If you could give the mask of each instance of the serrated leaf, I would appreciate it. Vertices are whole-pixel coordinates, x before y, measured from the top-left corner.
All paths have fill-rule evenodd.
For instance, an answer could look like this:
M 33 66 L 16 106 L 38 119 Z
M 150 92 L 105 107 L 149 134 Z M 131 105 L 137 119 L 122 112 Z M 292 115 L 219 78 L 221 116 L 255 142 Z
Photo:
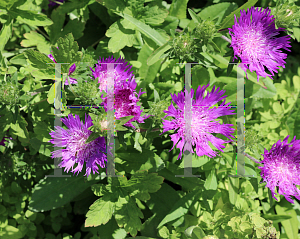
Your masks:
M 156 4 L 155 6 L 149 8 L 145 13 L 145 15 L 143 15 L 141 19 L 143 19 L 144 20 L 146 24 L 155 25 L 157 25 L 163 23 L 165 18 L 167 17 L 168 13 L 168 11 L 164 9 L 159 8 Z
M 41 52 L 36 51 L 29 49 L 31 50 L 26 50 L 24 53 L 32 67 L 36 68 L 40 70 L 42 69 L 46 69 L 51 65 L 46 63 L 53 63 L 49 57 L 44 54 L 40 53 Z
M 130 196 L 134 196 L 143 201 L 146 201 L 150 199 L 150 194 L 148 193 L 154 193 L 160 189 L 163 182 L 163 177 L 157 175 L 157 173 L 152 173 L 150 174 L 149 175 L 147 171 L 141 171 L 136 173 L 135 173 L 127 183 L 128 186 L 125 188 L 130 192 Z
M 44 36 L 41 35 L 34 31 L 32 31 L 24 34 L 25 39 L 20 42 L 21 46 L 26 47 L 37 46 L 37 50 L 42 53 L 47 54 L 47 55 L 50 54 L 50 46 L 49 42 L 45 40 Z
M 115 204 L 115 213 L 114 211 L 115 218 L 119 227 L 122 227 L 133 236 L 136 236 L 137 232 L 141 230 L 142 224 L 140 218 L 144 218 L 143 214 L 139 208 L 137 206 L 135 202 L 132 198 L 127 196 L 126 198 L 120 196 L 118 200 Z
M 81 55 L 80 51 L 79 53 L 78 51 L 79 47 L 77 43 L 77 42 L 74 41 L 74 36 L 70 33 L 63 38 L 58 38 L 57 44 L 58 48 L 54 47 L 52 48 L 53 54 L 54 59 L 59 63 L 70 63 L 61 65 L 62 73 L 68 73 L 69 71 L 70 66 L 75 63 L 80 61 Z
M 122 19 L 121 19 L 112 24 L 108 30 L 107 29 L 106 35 L 107 37 L 111 37 L 108 44 L 108 48 L 114 53 L 119 51 L 125 47 L 125 46 L 132 47 L 134 43 L 135 44 L 139 44 L 138 43 L 136 39 L 135 30 L 131 29 L 127 29 L 125 28 L 126 22 Z
M 102 224 L 106 224 L 111 218 L 114 211 L 115 203 L 111 201 L 111 197 L 112 195 L 111 193 L 107 193 L 101 198 L 97 200 L 90 206 L 89 210 L 86 215 L 87 219 L 85 221 L 85 227 L 94 227 L 98 226 Z
M 24 23 L 34 27 L 39 26 L 47 26 L 53 24 L 52 20 L 47 17 L 46 15 L 38 13 L 34 11 L 28 10 L 23 10 L 15 8 L 14 9 L 9 11 L 10 15 L 11 14 L 18 19 L 17 20 Z

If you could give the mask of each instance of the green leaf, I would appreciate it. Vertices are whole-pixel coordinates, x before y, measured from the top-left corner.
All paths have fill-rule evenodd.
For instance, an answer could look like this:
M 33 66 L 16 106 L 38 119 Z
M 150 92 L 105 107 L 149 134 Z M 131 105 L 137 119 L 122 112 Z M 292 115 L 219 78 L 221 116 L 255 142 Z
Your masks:
M 31 50 L 26 50 L 24 53 L 32 67 L 36 68 L 40 70 L 42 69 L 46 69 L 52 65 L 46 63 L 53 63 L 51 59 L 47 56 L 46 55 L 41 53 L 37 51 L 32 50 L 30 49 Z
M 154 64 L 161 59 L 160 57 L 168 50 L 172 47 L 167 43 L 169 42 L 166 42 L 166 43 L 158 48 L 148 57 L 147 61 L 147 65 L 150 66 Z M 141 69 L 144 67 L 139 68 Z M 140 53 L 141 55 L 141 52 Z
M 127 185 L 126 190 L 130 192 L 130 196 L 133 196 L 143 201 L 146 201 L 150 199 L 150 194 L 148 193 L 154 193 L 158 191 L 161 187 L 161 185 L 163 182 L 163 177 L 157 175 L 157 173 L 153 173 L 149 174 L 148 173 L 147 171 L 139 171 L 134 174 L 127 183 Z
M 259 98 L 270 98 L 274 97 L 277 93 L 277 90 L 273 83 L 273 82 L 274 81 L 269 78 L 262 78 L 262 80 L 265 84 L 267 88 L 267 89 L 260 87 L 257 86 L 259 85 L 254 85 L 253 88 L 253 94 L 250 98 L 256 97 Z M 249 77 L 249 74 L 248 75 Z
M 281 221 L 281 225 L 282 224 L 289 239 L 296 238 L 297 238 L 298 234 L 298 222 L 297 215 L 294 209 L 291 209 L 292 206 L 291 206 L 289 202 L 285 201 L 282 201 L 285 203 L 279 203 L 282 205 L 275 205 L 275 208 L 278 215 L 287 215 L 293 217 L 290 219 Z
M 158 229 L 167 223 L 182 217 L 187 213 L 190 207 L 194 202 L 194 201 L 198 199 L 198 197 L 203 193 L 200 191 L 198 189 L 187 194 L 177 201 L 168 214 L 159 224 L 157 227 Z
M 53 24 L 46 29 L 48 30 L 47 33 L 49 34 L 50 42 L 53 44 L 55 44 L 59 37 L 61 37 L 61 28 L 62 30 L 64 25 L 65 19 L 65 14 L 60 11 L 60 7 L 55 9 L 54 9 L 51 14 L 51 19 L 53 20 Z
M 52 20 L 47 17 L 46 15 L 38 13 L 34 11 L 17 9 L 18 8 L 14 8 L 14 9 L 9 11 L 10 14 L 12 14 L 12 16 L 16 17 L 18 21 L 19 21 L 34 27 L 39 26 L 47 26 L 53 24 Z
M 157 226 L 161 220 L 165 217 L 172 208 L 172 207 L 180 198 L 177 191 L 175 191 L 172 187 L 165 183 L 163 183 L 161 188 L 156 192 L 152 194 L 150 200 L 146 201 L 146 204 L 154 215 L 151 218 L 147 219 L 143 226 L 143 229 L 141 230 L 142 234 L 156 238 L 158 233 Z
M 8 21 L 4 24 L 3 24 L 0 34 L 0 51 L 3 51 L 6 44 L 10 38 L 12 34 L 12 27 L 13 21 Z
M 291 80 L 293 80 L 293 84 L 296 90 L 300 90 L 300 77 L 295 75 L 294 77 L 293 75 L 293 79 Z
M 130 22 L 135 25 L 135 26 L 140 32 L 148 37 L 152 40 L 159 46 L 161 46 L 167 42 L 167 41 L 158 31 L 154 29 L 142 22 L 125 13 L 116 13 L 119 15 Z
M 22 138 L 27 140 L 28 138 L 29 140 L 29 135 L 28 131 L 26 127 L 28 124 L 24 118 L 23 116 L 19 115 L 18 114 L 18 119 L 16 123 L 11 123 L 11 128 L 15 131 L 12 133 Z
M 234 11 L 229 15 L 222 21 L 220 29 L 224 29 L 232 27 L 233 24 L 234 26 L 234 15 L 235 15 L 237 19 L 241 16 L 240 11 L 241 10 L 245 9 L 246 12 L 248 8 L 250 9 L 251 7 L 255 5 L 258 0 L 249 0 L 239 8 L 238 9 Z
M 137 40 L 136 39 L 135 30 L 125 28 L 126 24 L 127 21 L 125 19 L 121 19 L 112 24 L 108 30 L 107 29 L 106 36 L 112 38 L 109 40 L 108 47 L 113 53 L 118 52 L 126 46 L 131 47 L 134 45 L 132 44 L 138 44 Z M 129 24 L 131 25 L 130 21 Z
M 126 6 L 123 0 L 95 0 L 104 6 L 108 9 L 115 11 L 122 12 L 125 8 Z
M 185 19 L 186 17 L 186 12 L 188 0 L 173 0 L 169 10 L 170 12 L 170 14 L 168 15 L 176 17 L 179 19 Z
M 205 8 L 199 13 L 198 12 L 198 17 L 199 17 L 203 20 L 209 20 L 207 19 L 213 20 L 217 18 L 218 18 L 216 24 L 219 24 L 224 17 L 231 12 L 237 8 L 237 4 L 236 3 L 222 2 L 223 3 L 214 4 Z
M 139 139 L 141 135 L 141 133 L 137 132 L 135 134 L 134 147 L 135 149 L 142 153 L 142 149 L 140 143 L 139 144 Z
M 229 177 L 229 186 L 228 184 L 229 190 L 229 199 L 231 204 L 234 205 L 235 205 L 235 204 L 237 200 L 239 188 L 238 189 L 239 185 L 239 178 L 231 177 Z
M 89 137 L 85 142 L 85 144 L 87 144 L 91 142 L 99 137 L 100 137 L 99 133 L 92 132 Z
M 202 22 L 201 18 L 197 17 L 199 16 L 193 11 L 194 10 L 188 9 L 188 11 L 194 22 L 200 24 Z
M 204 186 L 206 190 L 216 190 L 218 185 L 217 183 L 217 179 L 215 174 L 215 170 L 213 169 L 212 169 L 209 174 L 205 182 Z
M 122 227 L 133 236 L 136 236 L 137 232 L 140 230 L 142 226 L 140 218 L 144 218 L 143 214 L 136 204 L 132 197 L 130 197 L 126 196 L 124 199 L 123 194 L 121 198 L 121 195 L 118 200 L 115 204 L 115 213 L 114 211 L 115 218 L 119 227 Z
M 21 231 L 17 228 L 10 225 L 6 225 L 0 232 L 0 237 L 4 239 L 15 239 L 24 238 Z
M 21 44 L 22 47 L 28 47 L 37 46 L 37 50 L 42 53 L 49 55 L 50 53 L 50 46 L 49 42 L 45 40 L 44 36 L 41 35 L 34 31 L 32 31 L 28 33 L 23 34 L 26 39 L 22 40 L 20 44 Z
M 57 42 L 57 44 L 58 48 L 54 47 L 52 48 L 53 54 L 53 56 L 57 63 L 70 63 L 61 65 L 62 73 L 68 73 L 69 71 L 70 66 L 74 63 L 79 62 L 81 57 L 81 53 L 79 52 L 78 51 L 79 47 L 77 43 L 76 41 L 75 43 L 72 33 L 67 34 L 64 38 L 59 38 Z
M 51 210 L 62 206 L 69 202 L 74 198 L 85 190 L 96 182 L 94 181 L 84 182 L 84 176 L 78 176 L 76 177 L 48 177 L 40 181 L 34 188 L 31 200 L 29 204 L 29 208 L 31 211 L 40 212 Z
M 121 150 L 121 149 L 116 151 L 116 159 L 115 157 L 116 167 L 118 171 L 119 166 L 127 172 L 132 174 L 137 171 L 142 170 L 147 170 L 150 172 L 155 172 L 159 171 L 165 167 L 163 160 L 156 154 L 152 151 L 148 149 L 143 149 L 142 153 L 134 149 L 128 150 Z
M 49 133 L 51 129 L 50 128 L 45 122 L 39 121 L 37 122 L 35 122 L 34 125 L 33 131 L 34 131 L 38 139 L 43 142 L 48 142 L 51 138 L 50 134 Z
M 47 101 L 49 104 L 53 104 L 54 103 L 55 95 L 55 82 L 51 87 L 47 95 Z
M 19 54 L 11 58 L 9 61 L 11 64 L 19 65 L 24 66 L 28 64 L 27 59 L 24 54 L 24 53 L 20 54 Z
M 106 224 L 111 218 L 114 211 L 115 203 L 111 201 L 112 194 L 111 193 L 107 193 L 101 198 L 97 200 L 90 206 L 89 210 L 86 215 L 87 218 L 85 222 L 85 227 L 94 227 L 98 226 L 102 224 Z
M 161 9 L 156 5 L 154 6 L 149 8 L 142 17 L 141 19 L 145 21 L 145 24 L 156 25 L 163 23 L 165 18 L 168 16 L 168 11 L 165 9 Z

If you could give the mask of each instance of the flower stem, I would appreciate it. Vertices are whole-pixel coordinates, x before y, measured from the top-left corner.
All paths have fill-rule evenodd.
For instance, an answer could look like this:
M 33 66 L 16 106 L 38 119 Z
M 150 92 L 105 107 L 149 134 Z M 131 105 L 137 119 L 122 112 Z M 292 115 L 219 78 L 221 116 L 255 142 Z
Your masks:
M 248 154 L 244 152 L 244 155 L 251 160 L 257 163 L 260 163 L 258 160 Z

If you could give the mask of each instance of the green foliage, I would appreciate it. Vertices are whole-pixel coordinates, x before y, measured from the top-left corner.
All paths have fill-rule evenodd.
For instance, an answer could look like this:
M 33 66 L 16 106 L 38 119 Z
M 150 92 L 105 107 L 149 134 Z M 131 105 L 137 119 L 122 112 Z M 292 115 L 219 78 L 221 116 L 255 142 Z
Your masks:
M 0 20 L 1 24 L 0 41 L 0 95 L 1 101 L 0 116 L 0 140 L 5 137 L 5 146 L 0 145 L 0 238 L 103 238 L 108 239 L 141 238 L 196 239 L 223 238 L 297 238 L 299 233 L 300 207 L 297 198 L 294 205 L 288 203 L 282 195 L 276 195 L 278 201 L 273 199 L 270 191 L 262 180 L 257 164 L 245 156 L 245 175 L 255 175 L 250 178 L 228 177 L 236 172 L 236 143 L 224 144 L 224 152 L 213 158 L 192 154 L 192 174 L 200 177 L 181 177 L 186 173 L 185 158 L 177 161 L 179 150 L 169 138 L 174 132 L 162 133 L 162 119 L 171 102 L 170 94 L 181 92 L 184 86 L 184 65 L 177 65 L 179 61 L 193 61 L 200 64 L 192 67 L 192 89 L 197 89 L 199 85 L 210 84 L 207 90 L 211 91 L 214 86 L 226 91 L 226 102 L 236 105 L 236 77 L 238 69 L 236 65 L 231 64 L 233 52 L 220 33 L 230 38 L 226 29 L 234 24 L 234 15 L 239 16 L 241 9 L 247 9 L 259 2 L 259 8 L 270 6 L 275 17 L 277 26 L 286 27 L 293 39 L 299 40 L 297 3 L 277 1 L 249 1 L 243 5 L 242 1 L 228 2 L 207 0 L 198 4 L 196 9 L 193 1 L 180 1 L 108 0 L 69 0 L 60 5 L 48 7 L 48 1 L 34 0 L 0 1 Z M 55 150 L 50 142 L 50 132 L 54 130 L 56 113 L 53 103 L 61 100 L 64 106 L 71 105 L 79 108 L 61 108 L 61 117 L 77 113 L 82 120 L 86 112 L 90 115 L 94 125 L 88 129 L 92 132 L 86 144 L 101 136 L 107 137 L 107 114 L 103 108 L 84 108 L 84 105 L 98 105 L 102 102 L 101 95 L 106 96 L 105 92 L 99 92 L 97 81 L 91 79 L 91 70 L 98 59 L 112 56 L 121 57 L 130 63 L 139 90 L 147 92 L 140 96 L 143 113 L 152 115 L 142 123 L 133 122 L 135 129 L 123 125 L 133 117 L 127 116 L 115 121 L 115 156 L 114 163 L 116 174 L 122 177 L 107 177 L 104 168 L 84 179 L 84 169 L 77 177 L 70 173 L 65 177 L 44 177 L 55 173 L 51 151 Z M 289 140 L 300 135 L 299 95 L 300 83 L 299 46 L 292 40 L 292 52 L 288 54 L 286 68 L 278 70 L 273 80 L 261 77 L 257 83 L 257 75 L 248 71 L 245 81 L 245 152 L 260 161 L 265 149 L 269 151 L 273 144 L 289 135 Z M 55 99 L 54 68 L 53 61 L 47 57 L 51 53 L 62 64 L 62 96 Z M 76 64 L 76 70 L 71 76 L 79 83 L 65 86 L 71 64 Z M 232 115 L 218 118 L 220 123 L 232 124 L 236 129 L 236 116 Z

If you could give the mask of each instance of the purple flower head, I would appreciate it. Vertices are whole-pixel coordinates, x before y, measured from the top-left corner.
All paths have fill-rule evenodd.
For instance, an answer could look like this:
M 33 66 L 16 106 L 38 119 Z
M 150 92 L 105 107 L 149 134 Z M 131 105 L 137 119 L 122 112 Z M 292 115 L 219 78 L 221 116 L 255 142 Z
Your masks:
M 103 63 L 123 63 L 114 65 L 114 69 L 113 74 L 115 81 L 115 88 L 121 87 L 127 79 L 130 80 L 134 79 L 132 80 L 135 82 L 134 78 L 133 71 L 130 71 L 132 67 L 132 66 L 128 65 L 126 61 L 120 57 L 119 59 L 115 60 L 113 56 L 110 57 L 105 59 L 103 58 L 99 60 L 98 61 L 98 65 L 97 63 L 94 71 L 91 67 L 90 67 L 93 77 L 97 80 L 98 78 L 99 87 L 100 91 L 106 90 L 107 84 L 107 73 L 108 75 L 107 68 L 107 64 L 100 64 Z
M 7 136 L 3 137 L 4 138 L 0 141 L 0 145 L 5 146 L 5 142 L 7 142 L 6 138 L 7 139 L 13 140 L 13 138 L 11 137 L 5 137 Z M 7 132 L 10 130 L 5 131 Z M 0 115 L 0 117 L 1 117 L 1 116 Z
M 75 69 L 76 71 L 76 66 L 74 63 L 69 69 L 68 76 L 69 76 L 74 73 Z M 73 78 L 69 77 L 70 83 L 73 84 L 77 84 L 77 80 Z M 49 54 L 48 56 L 53 62 L 57 63 L 52 54 Z M 67 79 L 65 82 L 65 85 L 68 85 L 69 84 Z
M 90 116 L 85 115 L 85 122 L 84 124 L 76 114 L 74 119 L 73 114 L 69 114 L 67 118 L 62 119 L 62 122 L 69 128 L 66 130 L 60 127 L 55 126 L 56 130 L 51 132 L 50 134 L 53 139 L 49 141 L 57 147 L 67 147 L 64 149 L 60 149 L 52 152 L 52 158 L 62 157 L 62 161 L 59 165 L 61 168 L 65 167 L 65 171 L 69 172 L 70 168 L 72 168 L 72 172 L 77 173 L 81 172 L 85 161 L 86 163 L 86 172 L 84 176 L 89 176 L 89 175 L 93 169 L 93 174 L 98 173 L 98 164 L 101 168 L 105 168 L 105 161 L 107 161 L 107 157 L 104 152 L 106 152 L 106 142 L 104 137 L 99 137 L 85 145 L 85 143 L 88 138 L 92 132 L 88 128 L 93 125 L 92 120 Z M 73 170 L 73 165 L 77 163 L 77 167 Z
M 135 116 L 131 120 L 124 124 L 126 126 L 135 128 L 132 122 L 136 121 L 139 123 L 144 123 L 144 119 L 150 117 L 150 115 L 146 116 L 141 116 L 142 108 L 136 104 L 140 100 L 139 97 L 146 92 L 141 92 L 141 88 L 139 94 L 135 91 L 137 84 L 135 81 L 134 76 L 132 71 L 130 72 L 132 66 L 128 65 L 127 67 L 127 62 L 120 57 L 120 58 L 116 60 L 112 57 L 104 59 L 100 59 L 96 65 L 95 70 L 91 69 L 93 77 L 97 80 L 98 79 L 99 86 L 99 90 L 107 92 L 107 68 L 106 64 L 100 64 L 103 63 L 122 63 L 114 66 L 114 70 L 113 72 L 115 81 L 114 82 L 114 90 L 115 98 L 114 107 L 115 111 L 116 119 L 127 116 Z M 107 97 L 100 96 L 104 100 L 103 105 L 106 112 L 107 110 Z
M 264 182 L 267 182 L 266 186 L 270 189 L 272 193 L 272 197 L 277 200 L 275 196 L 275 189 L 277 185 L 279 189 L 278 193 L 285 196 L 286 200 L 294 204 L 294 202 L 291 198 L 291 196 L 295 196 L 300 201 L 300 190 L 294 185 L 300 185 L 300 140 L 296 140 L 296 135 L 294 138 L 289 144 L 288 141 L 289 135 L 283 141 L 279 140 L 278 142 L 273 145 L 269 152 L 265 148 L 264 154 L 261 154 L 265 157 L 260 163 L 265 165 L 257 168 L 261 169 L 261 176 Z
M 204 92 L 210 84 L 203 86 L 204 87 L 199 86 L 196 92 L 196 100 L 192 100 L 191 138 L 189 144 L 186 144 L 186 149 L 193 153 L 194 153 L 192 148 L 187 145 L 196 146 L 196 154 L 199 156 L 207 155 L 209 157 L 214 157 L 218 154 L 209 147 L 208 142 L 209 141 L 219 150 L 223 152 L 222 148 L 226 148 L 222 144 L 230 142 L 233 140 L 226 141 L 213 136 L 212 133 L 218 133 L 222 134 L 228 138 L 233 137 L 234 128 L 230 128 L 231 124 L 220 124 L 216 119 L 221 116 L 234 114 L 229 106 L 230 102 L 225 105 L 226 97 L 228 96 L 222 96 L 225 92 L 225 90 L 219 91 L 219 87 L 215 92 L 215 85 L 212 90 L 212 91 L 203 98 Z M 178 159 L 182 157 L 182 152 L 186 142 L 185 133 L 185 122 L 184 118 L 185 96 L 183 92 L 171 95 L 172 99 L 177 107 L 173 106 L 173 101 L 166 111 L 163 111 L 168 114 L 164 117 L 170 116 L 174 118 L 170 121 L 163 119 L 163 133 L 172 130 L 179 129 L 176 133 L 170 136 L 173 144 L 172 150 L 176 144 L 180 151 Z M 218 108 L 210 108 L 222 99 L 223 101 Z M 195 91 L 191 88 L 191 97 L 192 99 Z
M 228 28 L 232 39 L 231 45 L 234 51 L 234 59 L 240 58 L 242 63 L 246 64 L 241 66 L 245 73 L 248 68 L 251 72 L 256 71 L 258 82 L 259 80 L 259 76 L 265 77 L 269 76 L 273 80 L 274 72 L 278 73 L 279 66 L 285 67 L 285 60 L 288 54 L 282 53 L 281 48 L 290 51 L 287 47 L 291 47 L 289 40 L 291 40 L 289 36 L 276 37 L 281 31 L 285 31 L 284 27 L 276 29 L 275 26 L 273 15 L 270 16 L 271 10 L 267 8 L 265 10 L 252 7 L 246 11 L 241 9 L 241 15 L 238 20 L 235 18 L 235 23 L 232 28 Z M 271 75 L 265 72 L 265 66 L 271 73 Z
M 48 7 L 50 7 L 48 8 L 53 7 L 59 5 L 59 4 L 50 0 L 49 1 Z M 55 1 L 63 3 L 65 0 L 55 0 Z

